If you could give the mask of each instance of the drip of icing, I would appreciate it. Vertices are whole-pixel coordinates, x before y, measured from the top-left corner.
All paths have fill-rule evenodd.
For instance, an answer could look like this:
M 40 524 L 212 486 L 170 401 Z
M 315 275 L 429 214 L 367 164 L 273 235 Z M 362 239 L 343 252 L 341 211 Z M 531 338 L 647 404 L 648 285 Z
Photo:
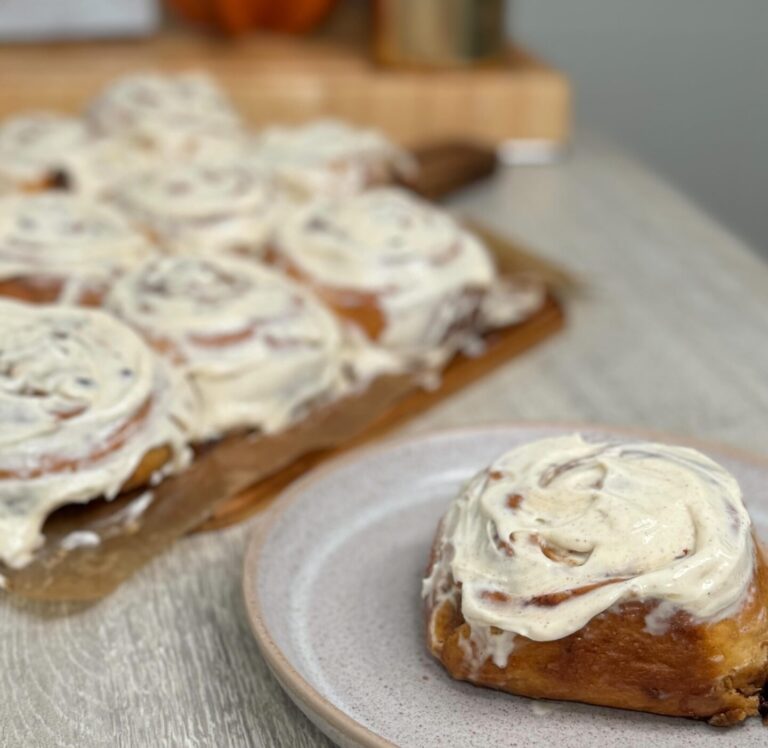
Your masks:
M 121 517 L 128 524 L 136 522 L 152 503 L 154 499 L 154 492 L 150 490 L 143 492 L 133 500 L 122 510 Z
M 155 346 L 173 358 L 187 374 L 202 403 L 198 437 L 212 437 L 240 427 L 257 427 L 271 433 L 293 421 L 299 407 L 317 399 L 338 393 L 343 387 L 343 333 L 333 316 L 304 289 L 270 269 L 235 258 L 175 257 L 157 258 L 121 279 L 113 288 L 106 303 L 113 312 L 143 333 Z
M 462 640 L 465 656 L 473 669 L 475 676 L 486 660 L 490 659 L 493 664 L 500 668 L 505 668 L 509 655 L 514 649 L 516 633 L 494 629 L 488 626 L 476 626 L 471 629 L 468 639 Z
M 277 250 L 305 276 L 318 285 L 375 296 L 387 322 L 378 341 L 386 346 L 406 353 L 431 352 L 442 347 L 454 326 L 472 315 L 482 294 L 490 287 L 495 277 L 493 264 L 485 247 L 473 236 L 465 231 L 448 215 L 402 190 L 389 188 L 372 190 L 346 200 L 315 203 L 296 213 L 279 228 L 276 237 Z
M 530 705 L 532 713 L 537 716 L 544 717 L 551 717 L 552 714 L 557 712 L 558 708 L 556 705 L 551 702 L 545 702 L 534 700 L 532 700 Z
M 257 136 L 253 144 L 251 156 L 260 167 L 273 171 L 290 186 L 307 196 L 341 197 L 357 193 L 373 182 L 391 181 L 394 176 L 406 177 L 413 174 L 415 167 L 412 157 L 376 130 L 359 128 L 334 120 L 318 120 L 302 126 L 269 128 Z
M 128 532 L 136 532 L 140 527 L 140 522 L 144 513 L 154 500 L 154 493 L 151 489 L 143 492 L 113 516 L 113 520 L 119 520 L 119 533 Z
M 646 616 L 644 630 L 653 635 L 662 635 L 668 631 L 671 621 L 678 609 L 675 603 L 669 600 L 665 600 L 658 603 Z
M 0 278 L 47 276 L 74 281 L 79 290 L 90 285 L 103 285 L 117 274 L 145 259 L 153 253 L 153 246 L 118 213 L 107 206 L 64 194 L 47 193 L 34 195 L 11 196 L 0 198 Z
M 62 538 L 59 544 L 62 549 L 71 550 L 82 547 L 95 547 L 101 544 L 101 538 L 97 533 L 86 530 L 81 531 L 74 531 Z
M 168 165 L 135 174 L 116 186 L 113 197 L 118 205 L 159 239 L 166 249 L 181 253 L 196 252 L 214 254 L 229 252 L 240 254 L 259 254 L 276 225 L 284 218 L 290 205 L 285 195 L 271 178 L 248 165 L 229 159 L 204 159 L 188 163 Z
M 33 186 L 44 181 L 62 166 L 66 155 L 85 147 L 90 140 L 90 135 L 84 123 L 79 119 L 50 112 L 35 112 L 6 119 L 0 126 L 0 176 L 19 186 Z
M 192 393 L 180 376 L 155 355 L 131 329 L 103 312 L 73 308 L 35 306 L 0 300 L 0 559 L 11 566 L 23 566 L 42 539 L 40 532 L 45 517 L 62 504 L 84 502 L 101 496 L 113 498 L 151 449 L 166 447 L 170 450 L 169 470 L 181 470 L 191 459 L 187 443 L 195 406 Z
M 701 621 L 717 620 L 732 614 L 745 602 L 753 572 L 755 552 L 750 523 L 736 479 L 713 461 L 692 449 L 648 443 L 611 444 L 589 443 L 577 435 L 539 441 L 508 452 L 477 476 L 454 502 L 441 525 L 438 558 L 422 590 L 437 603 L 461 590 L 461 613 L 473 629 L 491 626 L 538 641 L 558 640 L 581 629 L 591 618 L 627 600 L 655 601 L 659 604 L 645 622 L 650 633 L 663 631 L 674 607 Z
M 544 302 L 546 294 L 546 285 L 540 281 L 532 278 L 516 278 L 498 278 L 484 297 L 480 309 L 480 325 L 486 329 L 496 329 L 520 323 L 541 307 Z
M 191 73 L 172 76 L 148 73 L 126 76 L 115 81 L 91 102 L 88 113 L 89 121 L 99 134 L 127 138 L 155 151 L 170 156 L 188 157 L 195 154 L 210 141 L 239 139 L 243 137 L 242 124 L 230 101 L 213 80 L 205 74 Z

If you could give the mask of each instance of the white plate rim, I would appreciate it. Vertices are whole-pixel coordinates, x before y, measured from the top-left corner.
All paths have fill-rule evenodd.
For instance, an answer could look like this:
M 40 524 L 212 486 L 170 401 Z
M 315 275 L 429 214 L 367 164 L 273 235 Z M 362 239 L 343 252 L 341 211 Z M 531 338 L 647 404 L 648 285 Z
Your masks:
M 261 605 L 256 592 L 255 576 L 260 552 L 279 518 L 293 502 L 298 500 L 312 484 L 349 464 L 365 458 L 411 444 L 422 443 L 443 438 L 464 437 L 518 429 L 555 429 L 602 432 L 688 446 L 705 451 L 709 450 L 757 466 L 768 467 L 768 456 L 720 442 L 639 427 L 628 427 L 590 421 L 518 420 L 438 429 L 377 440 L 373 444 L 354 449 L 311 471 L 293 483 L 280 494 L 250 536 L 244 556 L 242 590 L 250 626 L 258 647 L 268 666 L 282 687 L 306 715 L 312 714 L 346 738 L 366 748 L 398 748 L 395 744 L 373 731 L 333 704 L 295 669 L 270 634 L 261 611 Z

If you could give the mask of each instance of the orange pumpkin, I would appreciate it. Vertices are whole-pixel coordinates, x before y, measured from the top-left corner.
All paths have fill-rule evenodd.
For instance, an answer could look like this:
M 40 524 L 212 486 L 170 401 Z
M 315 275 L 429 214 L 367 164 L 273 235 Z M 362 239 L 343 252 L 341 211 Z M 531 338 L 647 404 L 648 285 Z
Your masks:
M 290 33 L 300 33 L 309 30 L 325 18 L 338 0 L 168 0 L 171 7 L 183 18 L 195 24 L 225 32 L 231 35 L 240 35 L 251 30 L 260 29 Z

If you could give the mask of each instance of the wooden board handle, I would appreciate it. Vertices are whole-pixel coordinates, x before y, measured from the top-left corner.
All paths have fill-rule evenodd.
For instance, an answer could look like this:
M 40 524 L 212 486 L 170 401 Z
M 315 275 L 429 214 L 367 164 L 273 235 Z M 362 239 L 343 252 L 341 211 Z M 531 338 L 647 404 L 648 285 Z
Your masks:
M 414 149 L 413 153 L 419 168 L 418 175 L 406 185 L 427 199 L 438 199 L 493 174 L 498 164 L 495 151 L 489 147 L 456 141 L 424 146 Z

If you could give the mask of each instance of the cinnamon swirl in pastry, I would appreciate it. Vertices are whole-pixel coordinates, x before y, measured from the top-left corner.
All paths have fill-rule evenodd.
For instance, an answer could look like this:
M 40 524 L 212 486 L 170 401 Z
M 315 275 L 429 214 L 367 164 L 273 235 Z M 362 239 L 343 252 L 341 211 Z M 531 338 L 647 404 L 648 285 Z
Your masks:
M 41 529 L 47 514 L 65 504 L 86 502 L 101 497 L 109 499 L 185 466 L 189 458 L 187 443 L 188 427 L 194 418 L 194 401 L 184 381 L 127 326 L 103 312 L 71 307 L 36 306 L 0 299 L 0 561 L 15 567 L 25 565 L 42 540 Z
M 285 214 L 288 204 L 283 193 L 271 178 L 248 165 L 230 160 L 213 161 L 203 160 L 195 163 L 177 163 L 137 174 L 116 186 L 112 194 L 113 202 L 169 251 L 181 253 L 231 253 L 245 255 L 260 255 L 272 231 Z
M 513 693 L 539 698 L 563 699 L 731 724 L 758 713 L 760 693 L 768 677 L 768 566 L 755 538 L 738 483 L 725 469 L 693 449 L 650 443 L 591 443 L 574 436 L 543 440 L 512 450 L 474 478 L 450 507 L 438 531 L 423 592 L 426 601 L 428 646 L 453 677 Z
M 186 373 L 202 404 L 197 438 L 210 438 L 241 429 L 255 429 L 273 433 L 293 421 L 306 407 L 337 392 L 343 380 L 341 329 L 333 316 L 304 289 L 268 268 L 234 258 L 172 256 L 155 259 L 123 277 L 113 288 L 106 301 L 107 308 L 140 331 L 156 349 L 172 359 Z
M 68 175 L 65 166 L 67 158 L 87 147 L 91 140 L 91 136 L 86 126 L 80 119 L 50 112 L 35 112 L 8 118 L 0 124 L 0 181 L 17 190 L 31 192 L 68 186 Z
M 128 139 L 156 153 L 167 156 L 188 157 L 211 148 L 227 148 L 227 144 L 244 137 L 242 123 L 225 93 L 206 74 L 192 73 L 165 75 L 148 73 L 125 76 L 112 83 L 90 103 L 87 115 L 88 120 L 98 135 Z
M 252 155 L 261 167 L 274 171 L 281 180 L 303 197 L 339 197 L 352 194 L 373 186 L 392 183 L 398 178 L 408 178 L 414 174 L 415 162 L 408 152 L 391 142 L 381 133 L 375 130 L 355 127 L 337 120 L 318 120 L 301 126 L 269 128 L 257 136 Z
M 121 273 L 152 254 L 154 250 L 147 238 L 128 223 L 126 219 L 110 207 L 64 193 L 43 193 L 34 195 L 19 195 L 0 198 L 0 295 L 36 303 L 57 301 L 94 305 L 98 304 L 108 283 Z
M 0 198 L 0 295 L 37 303 L 56 301 L 92 305 L 99 303 L 106 287 L 118 275 L 147 257 L 155 251 L 150 241 L 112 208 L 63 193 L 45 193 L 37 195 L 22 195 Z
M 374 341 L 409 358 L 442 361 L 474 335 L 483 324 L 483 305 L 492 290 L 497 290 L 498 279 L 490 254 L 479 240 L 465 230 L 446 213 L 401 189 L 379 188 L 337 201 L 317 201 L 294 213 L 277 228 L 273 244 L 274 260 L 293 276 L 312 287 L 317 294 L 339 314 L 356 324 Z M 521 303 L 528 309 L 532 297 L 506 293 L 509 309 L 493 304 L 501 316 L 522 312 Z

